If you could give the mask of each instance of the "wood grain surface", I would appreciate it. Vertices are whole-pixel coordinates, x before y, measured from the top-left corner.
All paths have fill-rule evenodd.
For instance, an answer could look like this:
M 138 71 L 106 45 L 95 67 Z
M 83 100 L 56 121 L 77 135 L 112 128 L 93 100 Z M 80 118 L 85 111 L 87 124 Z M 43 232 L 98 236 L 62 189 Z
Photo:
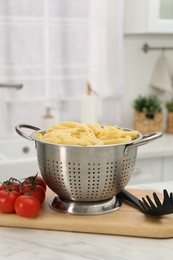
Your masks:
M 8 214 L 0 213 L 0 226 L 11 227 L 16 227 L 36 229 L 55 230 L 63 231 L 82 232 L 102 234 L 110 234 L 115 235 L 130 236 L 152 238 L 168 238 L 173 237 L 173 214 L 167 215 L 160 217 L 149 216 L 142 213 L 133 207 L 123 202 L 122 205 L 118 210 L 111 213 L 103 214 L 104 215 L 86 216 L 74 215 L 62 213 L 57 212 L 49 208 L 48 204 L 49 200 L 55 196 L 55 195 L 52 191 L 48 190 L 46 195 L 46 199 L 42 206 L 39 216 L 33 219 L 29 219 L 18 216 L 15 214 Z M 152 191 L 140 189 L 129 189 L 130 192 L 139 197 L 152 194 Z

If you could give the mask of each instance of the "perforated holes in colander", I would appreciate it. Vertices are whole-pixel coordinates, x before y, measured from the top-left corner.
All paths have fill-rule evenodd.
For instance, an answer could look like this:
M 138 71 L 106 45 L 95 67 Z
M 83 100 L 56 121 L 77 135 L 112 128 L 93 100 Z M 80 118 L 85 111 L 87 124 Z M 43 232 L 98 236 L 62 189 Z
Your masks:
M 39 156 L 38 157 L 38 162 L 41 174 L 42 174 L 48 185 L 49 185 L 50 181 L 49 183 L 49 179 L 50 169 L 49 160 L 45 160 L 43 157 Z
M 116 163 L 110 162 L 112 163 L 107 163 L 106 167 L 106 171 L 101 173 L 101 167 L 104 165 L 93 163 L 88 163 L 88 174 L 87 193 L 87 199 L 98 199 L 102 198 L 103 199 L 108 197 L 111 195 L 109 194 L 114 195 L 115 191 L 115 183 L 117 167 L 117 163 Z
M 53 161 L 43 158 L 45 157 L 38 156 L 38 160 L 40 171 L 49 187 L 55 191 L 56 192 L 60 191 L 60 193 L 67 194 L 67 191 L 64 183 L 64 179 L 62 166 L 62 162 L 51 160 Z
M 104 186 L 103 188 L 101 197 L 104 198 L 108 197 L 108 196 L 116 194 L 115 193 L 115 186 L 117 185 L 115 185 L 117 173 L 117 162 L 107 162 L 106 166 L 105 181 Z
M 68 195 L 68 191 L 67 191 L 64 178 L 63 163 L 58 161 L 52 161 L 52 166 L 53 174 L 55 182 L 56 190 L 61 194 L 66 195 L 64 196 Z
M 93 163 L 88 163 L 87 177 L 88 181 L 87 186 L 87 199 L 94 199 L 98 197 L 99 184 L 100 180 L 100 163 L 97 164 Z
M 80 164 L 78 163 L 73 162 L 69 162 L 68 165 L 68 172 L 69 176 L 70 188 L 71 195 L 73 199 L 82 199 L 81 181 L 81 179 L 80 172 L 81 174 Z
M 120 185 L 123 187 L 127 184 L 134 169 L 135 163 L 135 155 L 133 158 L 129 158 L 123 159 L 122 174 L 120 180 Z

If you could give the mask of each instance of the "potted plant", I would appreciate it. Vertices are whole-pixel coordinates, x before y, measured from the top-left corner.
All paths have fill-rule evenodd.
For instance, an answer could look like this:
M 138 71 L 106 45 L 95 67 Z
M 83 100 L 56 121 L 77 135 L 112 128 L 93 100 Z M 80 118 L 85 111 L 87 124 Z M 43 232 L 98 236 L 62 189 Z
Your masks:
M 134 100 L 133 105 L 132 105 L 135 111 L 134 118 L 134 128 L 144 134 L 147 133 L 155 131 L 159 131 L 163 130 L 163 119 L 161 102 L 158 98 L 158 97 L 154 95 L 142 96 L 140 95 Z
M 168 111 L 167 116 L 167 132 L 169 133 L 173 133 L 173 99 L 169 101 L 166 103 L 167 113 Z

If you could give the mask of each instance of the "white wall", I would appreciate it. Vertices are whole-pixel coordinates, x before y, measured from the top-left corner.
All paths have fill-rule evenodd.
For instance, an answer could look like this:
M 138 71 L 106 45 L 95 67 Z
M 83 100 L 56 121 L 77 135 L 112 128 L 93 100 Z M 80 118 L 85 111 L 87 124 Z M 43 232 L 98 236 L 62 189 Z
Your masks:
M 171 35 L 125 35 L 125 51 L 124 62 L 125 66 L 124 85 L 123 112 L 124 126 L 126 127 L 133 128 L 133 117 L 134 111 L 132 107 L 132 103 L 135 98 L 140 94 L 142 95 L 146 95 L 153 92 L 153 91 L 149 84 L 151 78 L 152 72 L 159 56 L 161 55 L 161 51 L 156 51 L 152 50 L 146 53 L 142 52 L 142 48 L 145 43 L 147 43 L 151 46 L 158 46 L 156 47 L 166 46 L 173 47 L 173 34 Z M 165 55 L 171 75 L 173 75 L 173 51 L 165 51 Z M 158 96 L 163 101 L 170 99 L 170 94 Z

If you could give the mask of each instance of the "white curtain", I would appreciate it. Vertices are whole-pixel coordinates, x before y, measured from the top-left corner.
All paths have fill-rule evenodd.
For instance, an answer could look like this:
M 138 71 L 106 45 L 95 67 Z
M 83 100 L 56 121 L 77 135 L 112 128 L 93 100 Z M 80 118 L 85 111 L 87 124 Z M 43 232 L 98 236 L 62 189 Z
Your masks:
M 42 128 L 43 124 L 43 117 L 46 107 L 51 107 L 51 112 L 54 117 L 55 122 L 65 120 L 80 121 L 81 98 L 85 95 L 87 82 L 90 82 L 91 86 L 99 95 L 99 108 L 98 123 L 122 125 L 121 100 L 123 89 L 123 1 L 113 0 L 11 0 L 0 0 L 0 83 L 23 84 L 23 88 L 19 90 L 11 88 L 0 88 L 0 135 L 15 135 L 15 125 L 19 123 L 28 123 Z

